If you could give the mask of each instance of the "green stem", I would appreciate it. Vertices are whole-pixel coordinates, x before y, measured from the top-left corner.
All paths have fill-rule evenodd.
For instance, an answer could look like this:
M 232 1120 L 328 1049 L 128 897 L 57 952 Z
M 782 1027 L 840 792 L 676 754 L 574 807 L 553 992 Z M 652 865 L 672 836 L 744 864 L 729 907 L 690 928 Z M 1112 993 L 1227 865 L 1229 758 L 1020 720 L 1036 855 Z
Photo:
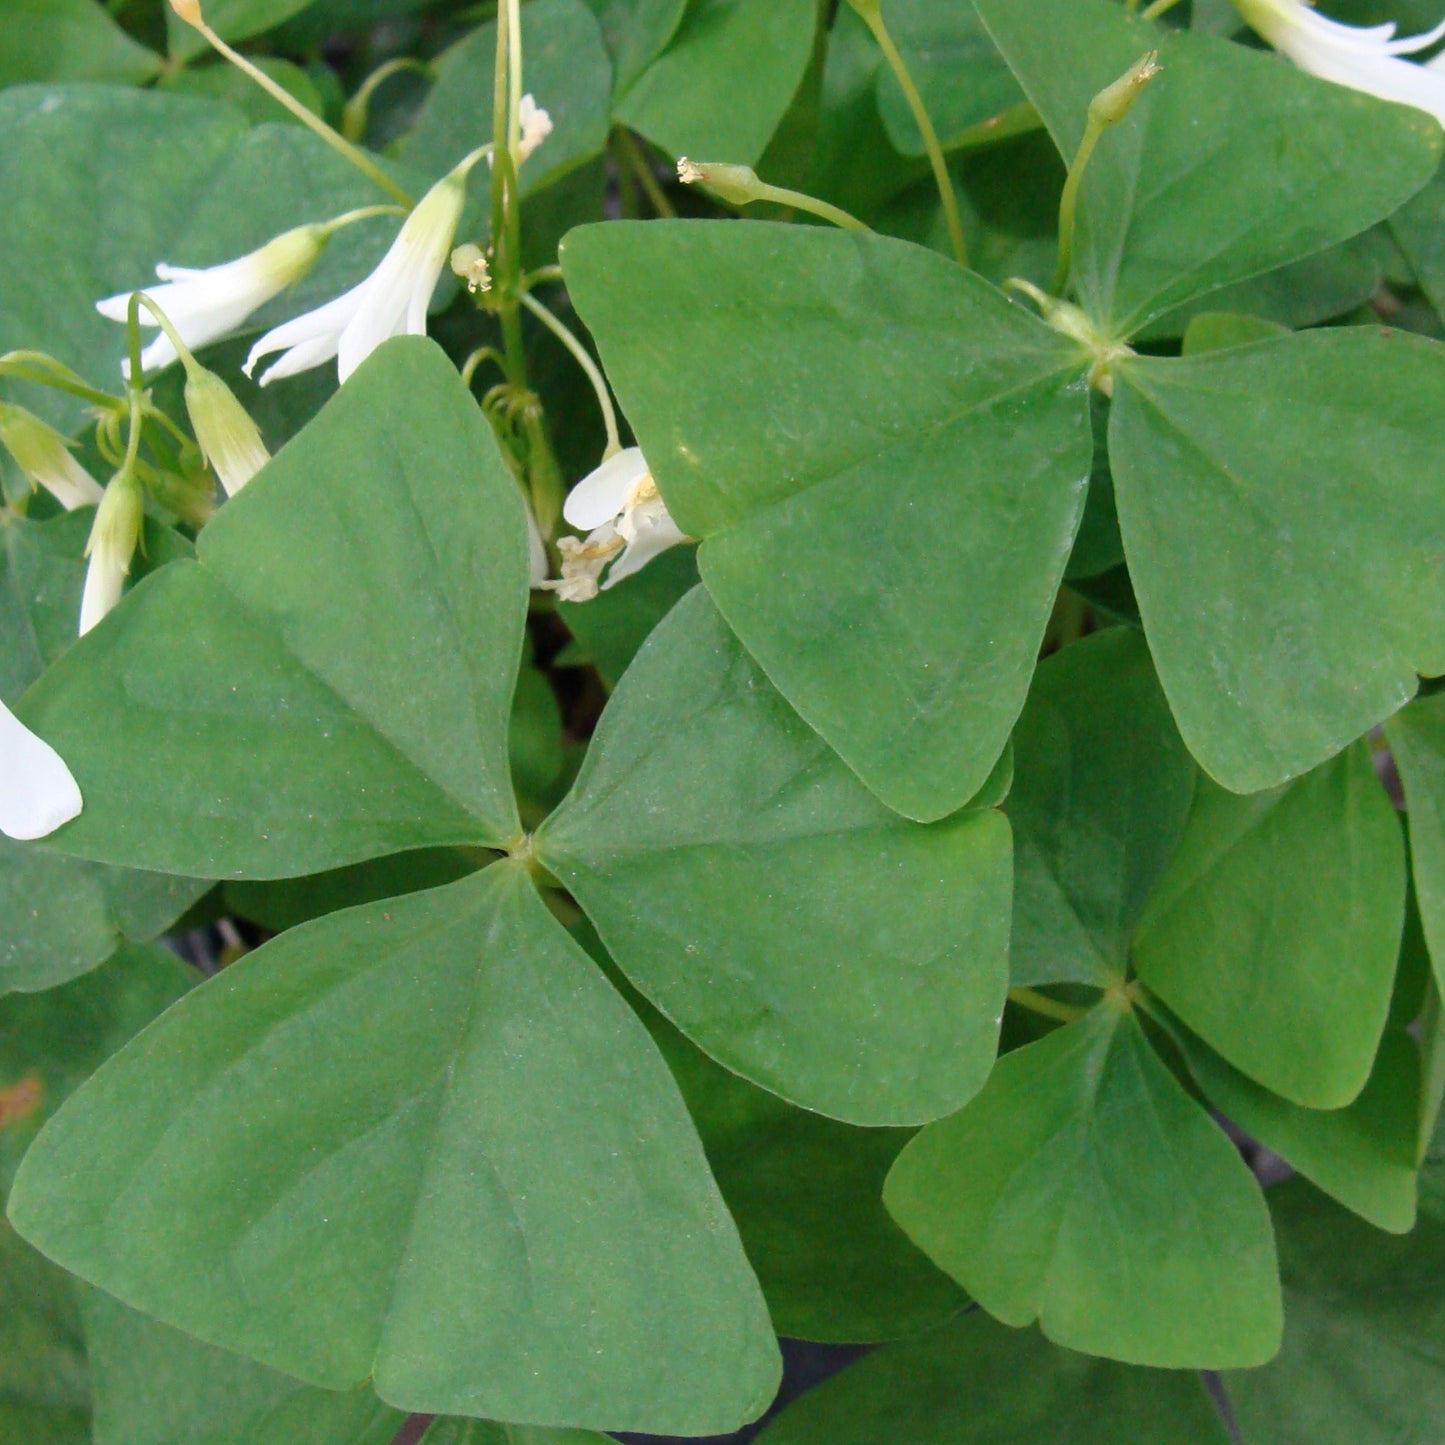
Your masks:
M 505 0 L 503 5 L 508 17 L 508 122 L 507 147 L 515 163 L 520 149 L 521 132 L 520 123 L 520 102 L 523 91 L 522 40 L 520 17 L 520 0 Z
M 627 128 L 619 126 L 617 130 L 618 148 L 627 161 L 628 168 L 641 186 L 656 214 L 666 219 L 676 219 L 676 210 L 659 183 L 656 174 Z
M 341 135 L 350 142 L 360 142 L 364 137 L 367 126 L 370 102 L 376 90 L 392 76 L 410 70 L 417 71 L 429 78 L 433 73 L 432 66 L 417 58 L 405 56 L 388 60 L 367 76 L 353 96 L 343 106 Z
M 400 204 L 409 210 L 415 205 L 414 199 L 382 170 L 371 157 L 334 129 L 249 60 L 234 49 L 202 21 L 194 26 L 219 53 L 248 76 L 269 95 Z
M 1180 0 L 1154 0 L 1142 12 L 1141 16 L 1143 20 L 1150 21 L 1158 19 L 1177 4 Z
M 464 385 L 470 391 L 476 371 L 484 361 L 490 360 L 495 362 L 505 375 L 506 371 L 505 358 L 497 348 L 490 346 L 483 346 L 473 351 L 466 359 L 461 369 L 461 378 Z
M 129 318 L 133 320 L 138 339 L 139 307 L 145 306 L 177 352 L 179 358 L 189 375 L 200 369 L 192 353 L 167 316 L 149 296 L 141 292 L 132 293 L 129 310 Z M 132 356 L 132 385 L 138 384 L 140 373 L 138 366 L 139 353 L 137 349 Z
M 1072 1022 L 1084 1016 L 1086 1010 L 1053 999 L 1031 988 L 1018 987 L 1009 989 L 1008 998 L 1011 1003 L 1042 1016 L 1065 1023 Z
M 871 228 L 855 217 L 838 207 L 800 192 L 759 181 L 759 188 L 755 200 L 769 202 L 807 212 L 843 229 L 858 232 L 871 233 Z
M 1058 257 L 1052 292 L 1061 297 L 1067 285 L 1072 265 L 1073 243 L 1079 192 L 1084 172 L 1105 128 L 1091 118 L 1068 171 L 1060 202 Z
M 569 350 L 587 376 L 597 397 L 602 412 L 607 435 L 607 444 L 603 460 L 621 450 L 618 425 L 614 407 L 605 381 L 600 370 L 576 336 L 559 319 L 527 292 L 519 293 L 519 299 Z
M 77 378 L 69 378 L 16 359 L 21 353 L 13 353 L 0 359 L 0 374 L 36 383 L 78 398 L 98 407 L 114 408 L 120 399 L 86 385 Z
M 968 254 L 956 195 L 939 139 L 914 80 L 883 19 L 879 0 L 853 0 L 854 7 L 867 24 L 900 86 L 924 141 L 939 192 L 955 257 L 961 265 L 968 265 Z
M 563 283 L 564 277 L 563 268 L 559 265 L 554 264 L 541 267 L 522 276 L 520 283 L 521 289 L 528 291 L 542 285 Z

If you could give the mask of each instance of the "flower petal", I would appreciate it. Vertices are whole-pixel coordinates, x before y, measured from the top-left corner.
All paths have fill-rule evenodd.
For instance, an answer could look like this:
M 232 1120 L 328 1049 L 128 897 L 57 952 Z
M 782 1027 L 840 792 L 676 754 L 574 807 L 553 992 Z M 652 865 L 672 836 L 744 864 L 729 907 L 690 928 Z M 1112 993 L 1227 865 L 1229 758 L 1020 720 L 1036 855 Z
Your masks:
M 621 513 L 633 488 L 650 473 L 640 447 L 631 447 L 614 454 L 576 484 L 564 503 L 563 514 L 568 524 L 580 530 L 589 531 L 610 521 Z
M 83 802 L 78 785 L 69 769 L 55 750 L 18 721 L 5 705 L 0 702 L 0 831 L 13 840 L 28 841 L 48 835 L 82 812 Z

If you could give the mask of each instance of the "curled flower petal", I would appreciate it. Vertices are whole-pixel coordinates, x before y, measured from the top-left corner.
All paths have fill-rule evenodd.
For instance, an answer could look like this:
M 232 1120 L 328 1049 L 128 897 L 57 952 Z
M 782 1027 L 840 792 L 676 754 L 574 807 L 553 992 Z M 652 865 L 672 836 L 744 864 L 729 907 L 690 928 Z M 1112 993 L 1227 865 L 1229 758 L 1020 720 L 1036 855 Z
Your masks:
M 79 788 L 69 769 L 57 752 L 18 720 L 4 704 L 0 702 L 0 833 L 17 841 L 30 841 L 50 834 L 82 812 L 83 802 Z
M 564 503 L 563 516 L 570 525 L 584 531 L 589 531 L 610 521 L 624 511 L 630 491 L 651 474 L 640 447 L 631 447 L 618 452 L 605 460 L 572 489 Z

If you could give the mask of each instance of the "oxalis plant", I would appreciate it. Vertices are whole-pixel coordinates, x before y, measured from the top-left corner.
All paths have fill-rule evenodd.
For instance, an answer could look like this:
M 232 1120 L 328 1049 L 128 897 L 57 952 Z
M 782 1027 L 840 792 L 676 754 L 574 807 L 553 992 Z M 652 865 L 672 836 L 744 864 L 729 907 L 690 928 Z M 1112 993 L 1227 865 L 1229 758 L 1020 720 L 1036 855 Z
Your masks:
M 1435 1445 L 1445 1428 L 1445 1026 L 1445 614 L 1445 63 L 1364 3 L 1077 0 L 436 0 L 5 0 L 0 6 L 0 439 L 6 454 L 0 545 L 0 1443 L 60 1445 L 583 1445 L 607 1432 L 725 1435 L 766 1414 L 783 1375 L 778 1338 L 873 1348 L 768 1420 L 764 1445 Z

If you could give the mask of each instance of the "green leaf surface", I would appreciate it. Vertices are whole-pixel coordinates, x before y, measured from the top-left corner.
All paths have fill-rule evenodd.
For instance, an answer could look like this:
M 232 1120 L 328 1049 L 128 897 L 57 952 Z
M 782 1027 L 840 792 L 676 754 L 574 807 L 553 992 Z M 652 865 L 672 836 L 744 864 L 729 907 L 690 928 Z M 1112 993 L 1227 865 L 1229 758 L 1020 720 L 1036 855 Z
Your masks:
M 1197 1375 L 1137 1369 L 1059 1349 L 1034 1331 L 1010 1330 L 976 1311 L 940 1329 L 881 1350 L 813 1389 L 783 1412 L 758 1438 L 758 1445 L 983 1445 L 1032 1445 L 1046 1441 L 1083 1445 L 1225 1445 L 1229 1438 Z
M 1403 840 L 1395 812 L 1375 773 L 1366 742 L 1290 785 L 1243 798 L 1200 779 L 1187 829 L 1168 872 L 1152 895 L 1135 937 L 1133 958 L 1141 979 L 1231 1064 L 1282 1097 L 1309 1108 L 1336 1109 L 1351 1103 L 1367 1082 L 1388 1014 L 1403 926 L 1406 880 Z
M 581 0 L 535 0 L 521 10 L 525 61 L 524 86 L 553 121 L 554 130 L 520 170 L 522 193 L 534 191 L 602 151 L 607 139 L 611 70 L 596 18 Z M 433 181 L 451 169 L 468 153 L 491 139 L 496 34 L 495 22 L 482 26 L 440 57 L 438 76 L 403 150 L 407 165 Z
M 307 9 L 316 0 L 204 0 L 204 16 L 209 26 L 225 39 L 234 42 L 247 39 L 265 32 Z M 209 43 L 195 30 L 168 9 L 166 18 L 170 51 L 174 58 L 185 61 L 205 53 Z
M 1239 793 L 1269 788 L 1313 767 L 1398 709 L 1414 692 L 1417 674 L 1445 673 L 1445 566 L 1445 500 L 1438 483 L 1445 461 L 1437 404 L 1445 384 L 1445 345 L 1404 333 L 1354 327 L 1302 334 L 1179 361 L 1131 357 L 1122 365 L 1111 418 L 1110 447 L 1118 509 L 1134 588 L 1161 679 L 1189 749 L 1215 779 Z
M 92 1445 L 85 1348 L 70 1279 L 27 1245 L 4 1220 L 0 1219 L 0 1336 L 0 1440 L 7 1445 Z
M 1155 48 L 1162 70 L 1127 115 L 1104 136 L 1084 176 L 1075 242 L 1074 280 L 1085 309 L 1102 329 L 1123 337 L 1186 300 L 1324 249 L 1384 219 L 1429 180 L 1439 161 L 1442 135 L 1431 116 L 1305 75 L 1283 59 L 1209 36 L 1173 31 L 1131 15 L 1111 0 L 976 0 L 983 21 L 1046 122 L 1066 162 L 1072 160 L 1082 137 L 1090 98 Z
M 137 84 L 152 78 L 161 67 L 161 58 L 125 33 L 98 0 L 6 0 L 0 19 L 0 86 L 52 81 L 105 81 L 120 84 Z
M 10 1201 L 16 1226 L 74 1272 L 169 1324 L 325 1388 L 348 1390 L 371 1375 L 382 1398 L 402 1409 L 595 1427 L 697 1433 L 731 1429 L 762 1411 L 778 1381 L 777 1353 L 760 1296 L 670 1077 L 634 1016 L 553 920 L 518 866 L 501 864 L 446 888 L 336 914 L 283 935 L 190 995 L 95 1076 L 47 1126 L 27 1155 Z
M 1445 1400 L 1445 1225 L 1425 1218 L 1409 1236 L 1382 1235 L 1313 1191 L 1301 1181 L 1290 1181 L 1269 1191 L 1278 1235 L 1286 1314 L 1284 1341 L 1279 1357 L 1262 1369 L 1229 1374 L 1224 1381 L 1232 1411 L 1249 1445 L 1423 1445 L 1437 1438 Z
M 1041 664 L 1014 736 L 1016 782 L 1006 808 L 1015 832 L 1015 881 L 1010 973 L 1014 986 L 1075 981 L 1107 987 L 1126 978 L 1132 930 L 1184 829 L 1194 791 L 1195 769 L 1178 736 L 1140 633 L 1117 627 L 1075 643 Z
M 54 840 L 81 856 L 213 877 L 280 877 L 318 871 L 430 843 L 507 844 L 519 834 L 505 742 L 527 600 L 525 525 L 521 505 L 490 428 L 442 352 L 428 340 L 401 337 L 370 358 L 327 407 L 204 531 L 195 563 L 177 563 L 140 586 L 26 695 L 25 717 L 67 759 L 87 801 L 86 810 Z
M 13 704 L 50 663 L 75 642 L 86 569 L 83 554 L 94 512 L 87 508 L 43 521 L 33 521 L 0 505 L 0 639 L 0 697 Z
M 908 243 L 797 226 L 679 222 L 585 227 L 569 236 L 563 255 L 571 297 L 593 334 L 669 508 L 685 532 L 702 538 L 700 573 L 723 615 L 783 694 L 889 807 L 926 822 L 956 811 L 983 785 L 1021 708 L 1082 508 L 1091 459 L 1087 397 L 1076 385 L 1084 362 L 1077 348 L 952 262 Z M 939 537 L 948 538 L 947 565 L 940 565 Z
M 623 973 L 691 1038 L 724 1064 L 776 1093 L 820 1112 L 861 1125 L 918 1123 L 952 1111 L 978 1091 L 992 1066 L 1007 977 L 1011 850 L 1007 822 L 990 809 L 970 811 L 930 827 L 909 822 L 883 808 L 777 694 L 725 625 L 704 589 L 691 592 L 646 645 L 608 706 L 573 792 L 536 838 L 537 854 L 582 904 Z
M 1439 172 L 1389 219 L 1389 231 L 1408 261 L 1418 284 L 1437 313 L 1445 316 L 1445 174 Z
M 1181 1037 L 1188 1068 L 1214 1107 L 1324 1191 L 1379 1229 L 1401 1234 L 1413 1228 L 1416 1215 L 1416 1177 L 1421 1091 L 1420 1046 L 1401 1028 L 1385 1033 L 1369 1081 L 1351 1106 L 1334 1110 L 1305 1109 L 1269 1092 L 1232 1067 L 1192 1034 Z
M 883 1207 L 882 1190 L 887 1172 L 912 1130 L 852 1127 L 792 1105 L 751 1084 L 709 1059 L 656 1011 L 622 984 L 671 1068 L 701 1137 L 711 1166 L 763 1288 L 775 1329 L 788 1338 L 844 1343 L 897 1339 L 940 1324 L 963 1308 L 967 1298 L 903 1233 Z M 578 940 L 603 961 L 600 942 L 584 927 Z
M 1385 732 L 1403 784 L 1407 806 L 1412 873 L 1421 920 L 1437 980 L 1445 978 L 1445 694 L 1437 694 L 1416 700 L 1387 722 Z
M 614 117 L 675 156 L 753 166 L 761 159 L 802 81 L 813 49 L 816 9 L 815 0 L 690 0 L 682 22 L 666 50 L 643 71 L 614 107 Z
M 257 85 L 252 77 L 223 61 L 190 69 L 183 69 L 166 75 L 157 88 L 172 93 L 205 96 L 234 105 L 256 123 L 274 122 L 299 126 L 300 122 L 290 109 Z M 290 62 L 258 55 L 253 61 L 259 69 L 315 115 L 324 115 L 325 103 L 315 82 L 305 70 Z
M 46 990 L 97 967 L 125 941 L 146 942 L 158 936 L 212 886 L 208 880 L 129 870 L 65 858 L 32 844 L 0 840 L 0 994 Z
M 920 93 L 931 122 L 946 149 L 953 138 L 1025 100 L 1022 92 L 988 33 L 974 5 L 965 0 L 892 0 L 884 10 L 885 21 Z M 878 71 L 878 106 L 891 143 L 904 156 L 923 156 L 927 149 L 900 85 L 889 68 Z
M 422 1438 L 421 1445 L 612 1445 L 608 1437 L 589 1431 L 511 1425 L 491 1421 L 451 1417 L 435 1420 Z
M 1274 339 L 1286 333 L 1288 329 L 1274 322 L 1246 314 L 1210 311 L 1198 314 L 1190 320 L 1182 339 L 1182 354 L 1187 357 L 1252 344 L 1256 342 Z
M 660 55 L 676 32 L 686 9 L 686 0 L 585 0 L 596 16 L 613 63 L 613 94 L 621 96 L 652 61 Z
M 201 1342 L 130 1309 L 97 1290 L 82 1291 L 81 1310 L 90 1364 L 96 1445 L 300 1445 L 390 1445 L 406 1417 L 378 1400 L 368 1385 L 345 1393 L 322 1390 Z
M 198 974 L 164 947 L 130 945 L 119 947 L 103 965 L 82 978 L 40 994 L 20 994 L 0 999 L 0 1196 L 7 1192 L 23 1154 L 40 1127 L 100 1065 L 198 981 Z
M 886 1181 L 885 1204 L 912 1238 L 1000 1321 L 1020 1327 L 1036 1319 L 1056 1344 L 1130 1363 L 1175 1368 L 1210 1368 L 1261 1363 L 1276 1352 L 1281 1313 L 1267 1210 L 1252 1177 L 1235 1150 L 1153 1053 L 1136 1018 L 1107 1000 L 1082 1019 L 1003 1057 L 982 1094 L 959 1114 L 930 1126 L 905 1148 Z

